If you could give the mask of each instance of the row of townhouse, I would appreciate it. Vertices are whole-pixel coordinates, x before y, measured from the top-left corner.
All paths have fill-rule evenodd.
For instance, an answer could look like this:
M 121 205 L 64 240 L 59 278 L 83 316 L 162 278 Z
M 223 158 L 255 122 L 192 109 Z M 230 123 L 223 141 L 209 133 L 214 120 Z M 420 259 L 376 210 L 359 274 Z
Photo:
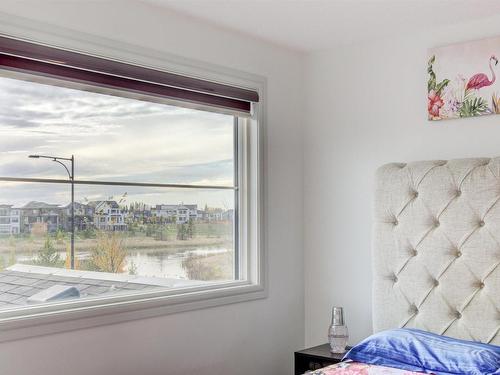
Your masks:
M 178 224 L 187 224 L 190 220 L 195 221 L 205 221 L 209 222 L 214 221 L 232 221 L 234 210 L 226 210 L 219 208 L 205 208 L 205 210 L 199 210 L 197 205 L 187 205 L 182 204 L 178 205 L 157 205 L 151 209 L 151 216 L 154 217 L 163 218 L 170 222 L 175 222 Z
M 213 221 L 232 221 L 233 219 L 234 213 L 234 209 L 224 210 L 220 208 L 209 208 L 203 212 L 203 220 L 206 221 L 212 222 Z
M 21 207 L 15 207 L 12 205 L 0 205 L 0 235 L 8 235 L 24 233 L 42 234 L 56 232 L 59 228 L 70 232 L 72 225 L 71 208 L 71 204 L 62 207 L 58 205 L 35 201 L 32 201 Z M 122 231 L 127 230 L 126 218 L 126 214 L 115 201 L 95 201 L 88 204 L 74 203 L 75 230 L 84 230 L 93 227 L 101 230 L 116 231 Z
M 149 222 L 154 218 L 159 218 L 166 222 L 185 224 L 191 221 L 233 221 L 233 210 L 225 210 L 218 208 L 205 208 L 205 210 L 199 210 L 197 205 L 182 204 L 176 205 L 161 204 L 150 208 L 144 205 L 139 209 L 134 207 L 122 208 L 115 200 L 90 202 L 86 204 L 74 203 L 75 229 L 79 231 L 94 228 L 109 231 L 124 231 L 128 229 L 128 223 L 135 222 Z M 0 205 L 0 235 L 9 235 L 23 233 L 43 234 L 56 232 L 59 228 L 69 232 L 72 226 L 71 205 L 62 206 L 36 201 L 32 201 L 21 207 L 15 207 L 11 205 Z
M 161 205 L 157 205 L 151 209 L 151 216 L 153 217 L 166 219 L 166 221 L 173 222 L 175 221 L 178 224 L 183 224 L 187 223 L 191 220 L 195 221 L 203 219 L 202 211 L 198 210 L 197 205 L 169 205 L 163 204 Z

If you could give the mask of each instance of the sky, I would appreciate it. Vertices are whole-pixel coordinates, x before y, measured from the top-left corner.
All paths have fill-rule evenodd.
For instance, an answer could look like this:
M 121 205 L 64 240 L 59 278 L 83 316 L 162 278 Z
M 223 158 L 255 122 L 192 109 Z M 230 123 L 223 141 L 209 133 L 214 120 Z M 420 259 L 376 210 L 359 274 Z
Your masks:
M 37 154 L 66 157 L 75 156 L 75 174 L 77 180 L 90 180 L 233 186 L 233 116 L 160 104 L 0 77 L 0 177 L 68 178 L 63 167 L 49 160 L 27 158 L 31 154 Z M 76 185 L 76 201 L 82 202 L 114 198 L 118 200 L 125 195 L 124 204 L 140 201 L 149 204 L 194 204 L 228 208 L 233 208 L 233 192 L 229 190 L 199 190 L 129 187 L 88 186 Z M 48 203 L 66 204 L 70 201 L 69 185 L 40 184 L 12 182 L 0 182 L 0 204 L 11 204 L 20 206 L 32 200 L 44 201 Z

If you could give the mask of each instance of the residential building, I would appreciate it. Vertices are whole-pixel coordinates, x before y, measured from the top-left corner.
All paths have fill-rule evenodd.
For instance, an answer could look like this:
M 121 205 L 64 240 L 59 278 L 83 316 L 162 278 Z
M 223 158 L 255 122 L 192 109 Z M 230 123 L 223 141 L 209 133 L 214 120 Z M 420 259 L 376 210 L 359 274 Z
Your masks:
M 230 210 L 225 210 L 222 214 L 221 219 L 224 221 L 232 222 L 234 217 L 234 210 L 232 209 L 228 209 Z
M 184 205 L 188 210 L 187 214 L 188 216 L 187 221 L 191 220 L 195 221 L 199 219 L 200 218 L 198 214 L 198 209 L 197 205 Z
M 38 234 L 51 233 L 56 232 L 60 225 L 60 207 L 56 204 L 49 204 L 44 202 L 32 201 L 19 208 L 20 216 L 20 232 Z
M 224 210 L 221 208 L 206 208 L 203 215 L 203 220 L 206 221 L 212 222 L 213 221 L 222 221 L 223 219 Z
M 173 221 L 177 214 L 177 205 L 167 205 L 161 204 L 163 205 L 156 205 L 156 206 L 152 208 L 152 217 L 157 218 L 157 220 L 164 220 L 169 222 Z
M 153 208 L 152 213 L 153 217 L 163 218 L 170 222 L 174 222 L 178 224 L 183 224 L 187 223 L 191 220 L 195 221 L 201 218 L 199 214 L 198 206 L 196 204 L 192 205 L 186 205 L 182 204 L 178 205 L 167 205 L 163 204 L 161 205 L 157 205 Z
M 123 231 L 127 230 L 128 226 L 126 222 L 126 213 L 120 207 L 116 201 L 98 201 L 94 202 L 90 202 L 89 205 L 94 208 L 93 218 L 93 222 L 95 227 L 100 230 L 113 231 Z
M 75 230 L 84 230 L 89 228 L 93 225 L 94 219 L 94 207 L 88 204 L 84 204 L 76 202 L 74 204 Z M 61 219 L 62 227 L 67 231 L 71 231 L 71 203 L 61 208 Z
M 141 224 L 148 223 L 152 215 L 152 211 L 151 208 L 143 203 L 135 203 L 131 204 L 127 211 L 127 217 L 130 222 Z
M 0 205 L 0 235 L 5 235 L 20 234 L 20 209 L 15 208 L 11 205 Z

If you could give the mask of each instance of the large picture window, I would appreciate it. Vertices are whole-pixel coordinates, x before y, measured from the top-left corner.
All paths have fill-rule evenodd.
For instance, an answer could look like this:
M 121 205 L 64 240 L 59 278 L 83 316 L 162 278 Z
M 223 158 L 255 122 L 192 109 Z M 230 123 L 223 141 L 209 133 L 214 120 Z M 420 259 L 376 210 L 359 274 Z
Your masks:
M 0 285 L 9 289 L 0 295 L 0 306 L 5 308 L 29 303 L 33 293 L 55 298 L 46 286 L 51 284 L 70 290 L 73 286 L 81 296 L 99 291 L 103 294 L 112 293 L 126 283 L 145 288 L 169 285 L 193 285 L 236 279 L 238 242 L 234 235 L 236 195 L 237 122 L 234 116 L 207 112 L 6 78 L 0 78 L 0 226 Z M 57 274 L 58 280 L 27 288 L 25 279 L 49 280 Z M 85 271 L 97 286 L 91 288 L 77 279 Z M 2 283 L 2 274 L 19 277 L 19 283 Z M 72 183 L 74 187 L 73 203 L 70 196 Z M 53 288 L 55 294 L 63 288 Z
M 256 221 L 256 200 L 250 193 L 259 191 L 250 185 L 255 182 L 254 162 L 251 150 L 256 150 L 256 139 L 240 116 L 249 117 L 245 100 L 238 108 L 220 109 L 220 102 L 226 107 L 224 95 L 212 102 L 203 100 L 181 102 L 182 96 L 163 98 L 152 90 L 139 93 L 126 82 L 122 87 L 102 87 L 98 80 L 81 82 L 81 71 L 77 81 L 67 78 L 74 74 L 56 76 L 58 67 L 49 59 L 50 77 L 39 65 L 39 59 L 17 62 L 20 53 L 22 60 L 30 46 L 21 45 L 23 53 L 12 52 L 12 45 L 0 38 L 7 47 L 3 56 L 0 42 L 0 318 L 3 311 L 55 304 L 141 294 L 154 296 L 171 295 L 174 290 L 210 290 L 219 286 L 255 284 L 262 276 L 258 266 L 259 254 L 254 251 L 257 228 L 248 229 Z M 45 57 L 51 52 L 42 48 Z M 135 80 L 140 72 L 133 70 Z

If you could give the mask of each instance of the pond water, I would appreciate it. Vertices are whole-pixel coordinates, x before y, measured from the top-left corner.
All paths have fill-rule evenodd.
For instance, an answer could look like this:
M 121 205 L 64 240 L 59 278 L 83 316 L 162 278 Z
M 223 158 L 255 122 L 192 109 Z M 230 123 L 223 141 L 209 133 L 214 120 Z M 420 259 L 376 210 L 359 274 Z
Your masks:
M 183 248 L 181 252 L 169 254 L 158 249 L 153 248 L 151 249 L 130 250 L 126 258 L 126 271 L 133 264 L 138 275 L 152 277 L 160 277 L 182 279 L 187 279 L 186 273 L 182 265 L 182 261 L 190 255 L 209 255 L 223 253 L 230 251 L 229 249 L 220 247 L 194 247 L 192 248 Z M 16 258 L 17 262 L 21 263 L 30 262 L 33 258 L 33 254 L 28 254 L 18 253 Z M 84 259 L 90 257 L 90 252 L 77 252 L 77 258 Z M 61 259 L 66 259 L 66 252 L 59 252 Z
M 182 260 L 183 260 L 190 255 L 208 255 L 228 252 L 229 250 L 225 248 L 213 247 L 215 248 L 192 248 L 179 253 L 171 254 L 162 253 L 140 250 L 133 250 L 127 257 L 127 268 L 133 262 L 137 269 L 137 275 L 150 276 L 186 279 L 187 278 L 186 273 L 182 266 Z

